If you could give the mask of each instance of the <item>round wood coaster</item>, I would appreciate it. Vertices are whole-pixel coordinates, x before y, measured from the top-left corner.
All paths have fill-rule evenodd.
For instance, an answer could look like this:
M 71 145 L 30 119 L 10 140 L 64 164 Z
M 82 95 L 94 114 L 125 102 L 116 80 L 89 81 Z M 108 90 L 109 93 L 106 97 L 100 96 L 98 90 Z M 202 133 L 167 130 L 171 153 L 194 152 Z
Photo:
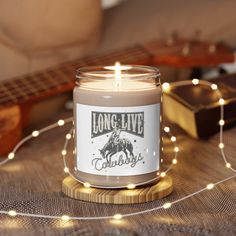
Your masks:
M 142 203 L 151 201 L 163 198 L 171 193 L 173 189 L 173 185 L 172 180 L 169 176 L 164 177 L 166 178 L 161 178 L 159 182 L 153 185 L 142 187 L 138 187 L 132 190 L 126 189 L 99 189 L 91 187 L 87 188 L 82 185 L 84 184 L 79 183 L 69 176 L 64 179 L 62 185 L 62 190 L 64 194 L 72 198 L 80 200 L 99 203 L 120 204 Z

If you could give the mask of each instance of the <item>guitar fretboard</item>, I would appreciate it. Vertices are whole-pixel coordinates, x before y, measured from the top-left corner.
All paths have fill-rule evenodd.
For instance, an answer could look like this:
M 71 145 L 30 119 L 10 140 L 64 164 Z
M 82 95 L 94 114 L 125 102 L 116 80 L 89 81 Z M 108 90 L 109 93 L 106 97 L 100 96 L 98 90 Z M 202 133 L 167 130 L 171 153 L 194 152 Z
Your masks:
M 9 80 L 0 82 L 0 107 L 15 104 L 21 104 L 30 101 L 37 101 L 44 98 L 72 90 L 74 86 L 76 71 L 79 67 L 101 65 L 113 65 L 117 60 L 122 64 L 162 65 L 191 67 L 202 66 L 208 66 L 217 65 L 221 63 L 230 62 L 234 61 L 234 55 L 231 49 L 226 46 L 203 42 L 183 39 L 179 39 L 174 41 L 157 40 L 143 45 L 139 45 L 123 50 L 105 54 L 86 57 L 81 59 L 65 63 L 55 67 L 47 69 L 43 72 L 38 72 L 30 74 L 31 75 L 22 76 Z
M 114 64 L 114 62 L 119 61 L 123 64 L 146 64 L 149 62 L 150 56 L 141 46 L 137 46 L 122 51 L 111 53 L 101 56 L 87 57 L 79 60 L 66 63 L 62 64 L 59 66 L 45 70 L 44 72 L 40 72 L 34 73 L 30 75 L 25 76 L 21 76 L 10 80 L 0 82 L 0 106 L 7 105 L 15 104 L 19 104 L 27 102 L 28 100 L 33 101 L 38 100 L 41 98 L 49 96 L 54 95 L 71 90 L 74 86 L 75 76 L 75 72 L 79 67 L 97 65 L 107 65 Z

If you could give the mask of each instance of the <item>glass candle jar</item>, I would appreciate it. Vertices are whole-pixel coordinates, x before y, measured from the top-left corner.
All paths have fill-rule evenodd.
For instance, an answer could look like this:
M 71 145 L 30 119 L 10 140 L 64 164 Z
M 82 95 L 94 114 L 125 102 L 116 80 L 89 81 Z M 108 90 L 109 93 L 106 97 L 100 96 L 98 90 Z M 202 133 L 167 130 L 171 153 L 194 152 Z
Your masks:
M 99 188 L 120 188 L 125 187 L 131 184 L 136 186 L 148 182 L 156 177 L 160 167 L 161 139 L 160 137 L 161 123 L 161 106 L 162 94 L 159 76 L 159 70 L 153 67 L 143 66 L 123 66 L 116 64 L 115 66 L 99 67 L 87 67 L 78 69 L 76 77 L 77 81 L 73 92 L 74 108 L 75 140 L 75 174 L 78 180 Z

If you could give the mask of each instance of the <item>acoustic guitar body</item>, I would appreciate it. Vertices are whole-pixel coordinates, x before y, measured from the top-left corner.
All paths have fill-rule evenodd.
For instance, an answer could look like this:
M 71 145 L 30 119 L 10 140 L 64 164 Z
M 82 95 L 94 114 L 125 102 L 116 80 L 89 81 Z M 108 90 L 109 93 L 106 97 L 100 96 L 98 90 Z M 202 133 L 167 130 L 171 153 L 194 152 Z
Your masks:
M 9 150 L 12 150 L 22 137 L 21 113 L 20 107 L 16 105 L 13 106 L 0 108 L 0 155 L 7 155 L 9 152 Z

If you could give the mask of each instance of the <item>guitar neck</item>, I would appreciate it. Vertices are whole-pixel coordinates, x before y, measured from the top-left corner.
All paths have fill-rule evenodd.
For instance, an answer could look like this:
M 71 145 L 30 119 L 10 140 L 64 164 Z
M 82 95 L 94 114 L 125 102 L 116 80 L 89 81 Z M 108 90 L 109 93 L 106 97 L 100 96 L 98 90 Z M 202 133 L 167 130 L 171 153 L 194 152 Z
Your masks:
M 29 101 L 33 102 L 38 101 L 47 97 L 59 94 L 73 89 L 75 82 L 75 71 L 80 67 L 98 65 L 107 65 L 114 64 L 114 62 L 119 61 L 123 64 L 148 64 L 151 58 L 150 54 L 141 46 L 134 46 L 136 47 L 129 48 L 125 50 L 115 52 L 100 56 L 87 57 L 79 60 L 66 63 L 60 65 L 56 67 L 48 69 L 43 72 L 38 72 L 25 76 L 18 77 L 14 79 L 9 80 L 0 82 L 0 106 L 8 106 L 14 104 L 21 104 Z
M 0 82 L 0 107 L 15 104 L 21 104 L 29 101 L 31 102 L 38 101 L 47 97 L 59 94 L 73 89 L 75 80 L 75 72 L 79 67 L 101 65 L 110 65 L 118 61 L 122 64 L 139 64 L 160 65 L 193 67 L 206 66 L 213 66 L 222 63 L 234 61 L 234 55 L 231 49 L 224 45 L 213 44 L 209 43 L 183 39 L 172 41 L 157 40 L 143 45 L 139 45 L 123 50 L 105 54 L 105 55 L 92 56 L 62 64 L 56 67 L 48 69 L 43 72 L 38 72 L 25 76 L 18 77 L 14 79 Z

